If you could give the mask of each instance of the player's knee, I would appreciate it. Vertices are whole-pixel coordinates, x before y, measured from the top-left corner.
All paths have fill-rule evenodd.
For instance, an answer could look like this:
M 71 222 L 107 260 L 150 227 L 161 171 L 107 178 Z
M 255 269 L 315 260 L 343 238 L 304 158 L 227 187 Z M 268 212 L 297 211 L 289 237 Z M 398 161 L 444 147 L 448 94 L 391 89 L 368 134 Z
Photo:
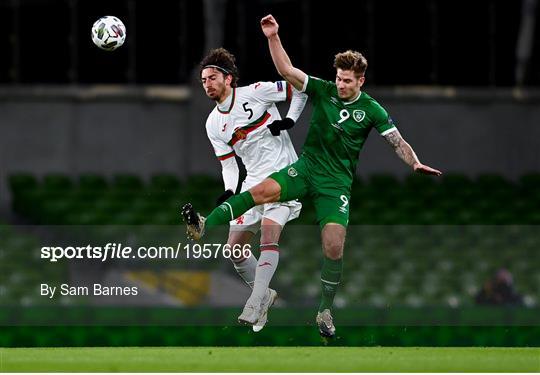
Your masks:
M 345 239 L 346 229 L 342 226 L 337 224 L 329 223 L 324 226 L 322 233 L 322 237 L 323 249 L 325 256 L 331 259 L 336 260 L 342 258 Z
M 257 205 L 264 203 L 265 195 L 265 190 L 261 183 L 250 189 L 250 191 L 254 201 Z
M 343 254 L 343 244 L 339 241 L 329 241 L 325 243 L 324 244 L 323 248 L 325 256 L 333 260 L 336 260 L 342 258 Z

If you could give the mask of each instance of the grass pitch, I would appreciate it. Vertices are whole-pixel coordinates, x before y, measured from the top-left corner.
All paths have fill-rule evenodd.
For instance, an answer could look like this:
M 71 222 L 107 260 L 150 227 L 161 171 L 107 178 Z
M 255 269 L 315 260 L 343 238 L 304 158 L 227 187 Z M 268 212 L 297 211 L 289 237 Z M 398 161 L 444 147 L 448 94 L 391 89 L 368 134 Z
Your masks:
M 104 347 L 100 348 L 0 348 L 0 372 L 34 372 L 38 371 L 57 372 L 162 372 L 166 371 L 183 372 L 197 371 L 212 372 L 368 372 L 387 371 L 438 372 L 442 371 L 461 372 L 540 372 L 540 348 L 478 348 L 380 347 L 252 347 L 248 348 L 218 347 L 163 347 Z

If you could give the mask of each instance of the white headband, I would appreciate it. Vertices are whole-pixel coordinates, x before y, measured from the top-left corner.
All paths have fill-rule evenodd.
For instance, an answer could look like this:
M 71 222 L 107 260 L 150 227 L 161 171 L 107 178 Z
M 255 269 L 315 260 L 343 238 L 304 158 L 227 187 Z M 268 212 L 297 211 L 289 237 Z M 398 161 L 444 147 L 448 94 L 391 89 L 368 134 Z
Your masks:
M 219 70 L 226 74 L 232 74 L 228 70 L 222 67 L 215 65 L 206 65 L 202 67 L 204 68 L 202 69 L 210 68 L 214 68 Z

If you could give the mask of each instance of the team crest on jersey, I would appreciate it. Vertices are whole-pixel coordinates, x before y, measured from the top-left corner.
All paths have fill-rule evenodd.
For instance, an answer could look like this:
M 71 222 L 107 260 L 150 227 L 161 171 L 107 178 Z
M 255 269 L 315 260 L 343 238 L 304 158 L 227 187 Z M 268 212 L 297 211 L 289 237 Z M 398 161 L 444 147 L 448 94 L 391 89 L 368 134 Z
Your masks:
M 289 176 L 294 177 L 296 177 L 298 174 L 297 170 L 293 167 L 290 167 L 287 172 Z
M 248 133 L 247 132 L 247 131 L 241 128 L 239 128 L 234 131 L 234 135 L 238 140 L 242 140 L 246 139 Z
M 361 122 L 365 117 L 365 112 L 362 110 L 354 110 L 353 113 L 353 117 L 356 122 Z

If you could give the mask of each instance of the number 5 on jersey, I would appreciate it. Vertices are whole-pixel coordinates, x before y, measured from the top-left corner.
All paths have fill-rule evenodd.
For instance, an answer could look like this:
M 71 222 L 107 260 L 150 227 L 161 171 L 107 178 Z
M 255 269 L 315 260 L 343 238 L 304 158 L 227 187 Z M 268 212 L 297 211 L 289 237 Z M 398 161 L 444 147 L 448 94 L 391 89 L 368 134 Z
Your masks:
M 245 102 L 243 105 L 243 108 L 246 113 L 250 113 L 248 119 L 248 121 L 249 119 L 250 121 L 253 116 L 253 110 L 250 108 L 246 106 L 250 103 L 249 102 Z

